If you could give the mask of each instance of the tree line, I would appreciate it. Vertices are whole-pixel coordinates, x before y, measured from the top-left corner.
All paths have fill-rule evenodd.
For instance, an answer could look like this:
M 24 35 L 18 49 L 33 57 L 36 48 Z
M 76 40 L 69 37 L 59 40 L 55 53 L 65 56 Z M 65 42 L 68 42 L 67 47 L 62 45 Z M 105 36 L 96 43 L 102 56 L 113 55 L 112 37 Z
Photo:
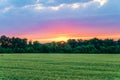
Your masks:
M 103 39 L 94 38 L 89 40 L 75 39 L 70 39 L 66 42 L 63 41 L 55 42 L 48 43 L 42 44 L 40 42 L 36 41 L 29 41 L 25 38 L 21 39 L 22 38 L 13 37 L 11 38 L 4 35 L 0 37 L 0 53 L 98 53 L 96 54 L 102 53 L 106 54 L 107 53 L 112 53 L 116 54 L 120 53 L 120 39 L 116 41 L 112 39 L 107 39 L 101 40 Z

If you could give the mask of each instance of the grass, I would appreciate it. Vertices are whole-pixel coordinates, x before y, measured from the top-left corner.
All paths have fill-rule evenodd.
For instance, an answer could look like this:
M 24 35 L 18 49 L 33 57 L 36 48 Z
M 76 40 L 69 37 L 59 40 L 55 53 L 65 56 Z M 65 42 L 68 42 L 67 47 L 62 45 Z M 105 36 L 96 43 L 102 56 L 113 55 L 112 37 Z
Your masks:
M 120 80 L 120 55 L 118 54 L 0 54 L 0 80 Z

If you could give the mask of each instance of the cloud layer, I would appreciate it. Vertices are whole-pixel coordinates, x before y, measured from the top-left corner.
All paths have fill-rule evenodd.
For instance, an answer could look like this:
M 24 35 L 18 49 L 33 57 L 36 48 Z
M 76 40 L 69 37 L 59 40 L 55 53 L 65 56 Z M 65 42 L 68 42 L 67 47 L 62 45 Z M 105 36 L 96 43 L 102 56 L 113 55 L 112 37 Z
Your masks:
M 47 1 L 43 0 L 21 0 L 23 1 L 17 0 L 1 0 L 0 3 L 1 7 L 0 5 L 0 10 L 4 13 L 12 9 L 19 9 L 17 10 L 24 9 L 28 9 L 43 10 L 58 10 L 62 8 L 69 8 L 74 9 L 87 7 L 92 5 L 96 5 L 100 7 L 101 6 L 103 6 L 106 2 L 107 4 L 107 0 L 73 0 L 75 1 L 71 0 L 65 0 L 67 1 L 63 0 L 45 0 Z

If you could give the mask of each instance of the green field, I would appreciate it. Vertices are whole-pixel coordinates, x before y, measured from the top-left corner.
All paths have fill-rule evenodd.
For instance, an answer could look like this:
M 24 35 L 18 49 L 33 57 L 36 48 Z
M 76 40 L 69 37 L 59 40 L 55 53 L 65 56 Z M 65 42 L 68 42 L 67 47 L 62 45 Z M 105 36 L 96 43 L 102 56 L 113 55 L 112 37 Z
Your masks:
M 0 80 L 120 80 L 120 55 L 112 54 L 0 54 Z

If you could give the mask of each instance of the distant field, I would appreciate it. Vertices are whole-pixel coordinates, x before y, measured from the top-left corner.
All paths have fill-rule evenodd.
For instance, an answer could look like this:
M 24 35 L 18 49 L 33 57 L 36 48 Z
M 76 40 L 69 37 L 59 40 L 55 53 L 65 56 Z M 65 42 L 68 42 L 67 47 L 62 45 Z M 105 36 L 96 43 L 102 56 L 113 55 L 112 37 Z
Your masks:
M 112 54 L 74 54 L 0 54 L 0 80 L 120 80 L 120 55 Z

